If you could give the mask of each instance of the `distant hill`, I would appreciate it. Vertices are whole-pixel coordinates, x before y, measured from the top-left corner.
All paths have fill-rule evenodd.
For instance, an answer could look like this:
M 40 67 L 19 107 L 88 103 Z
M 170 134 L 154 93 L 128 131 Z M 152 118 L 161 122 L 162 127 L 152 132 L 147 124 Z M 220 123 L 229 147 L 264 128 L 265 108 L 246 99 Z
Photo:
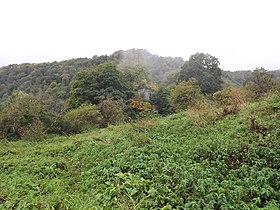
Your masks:
M 115 61 L 118 63 L 128 62 L 133 63 L 139 63 L 145 67 L 150 74 L 154 81 L 159 82 L 165 79 L 169 72 L 180 69 L 184 62 L 182 58 L 163 57 L 149 53 L 147 50 L 141 49 L 131 49 L 124 51 L 118 51 L 109 56 L 105 55 L 101 56 L 94 56 L 91 58 L 80 58 L 67 60 L 59 62 L 55 62 L 34 64 L 27 63 L 23 64 L 15 64 L 3 67 L 0 68 L 0 103 L 6 100 L 14 91 L 19 90 L 36 95 L 42 95 L 43 93 L 44 98 L 51 98 L 56 101 L 55 105 L 61 103 L 69 97 L 70 83 L 75 73 L 81 69 L 93 67 L 101 63 L 108 61 Z
M 242 70 L 238 71 L 222 71 L 222 78 L 224 82 L 224 86 L 239 86 L 243 85 L 244 82 L 251 76 L 252 72 L 253 71 L 247 70 Z M 280 78 L 280 68 L 279 70 L 269 71 L 269 73 L 273 74 L 275 77 Z
M 222 78 L 224 82 L 224 86 L 239 86 L 243 85 L 243 84 L 251 75 L 252 71 L 248 70 L 241 70 L 239 71 L 222 71 Z
M 67 60 L 59 62 L 44 63 L 34 64 L 27 63 L 23 64 L 15 64 L 7 66 L 0 68 L 0 103 L 7 99 L 14 91 L 19 90 L 36 95 L 44 94 L 44 97 L 48 95 L 57 100 L 64 100 L 68 98 L 69 94 L 70 86 L 70 82 L 76 72 L 82 69 L 95 66 L 101 63 L 113 59 L 109 56 L 95 56 L 91 58 L 80 58 Z
M 280 69 L 272 71 L 271 72 L 271 73 L 279 78 L 280 78 Z
M 184 63 L 184 62 L 183 58 L 179 57 L 164 57 L 152 54 L 147 51 L 148 50 L 142 49 L 132 49 L 124 51 L 119 51 L 115 53 L 114 52 L 114 57 L 117 57 L 120 62 L 124 62 L 139 63 L 143 65 L 148 71 L 151 75 L 154 81 L 157 82 L 161 82 L 167 79 L 167 76 L 172 72 L 177 70 L 181 68 Z
M 83 58 L 71 59 L 59 62 L 52 62 L 33 64 L 28 63 L 11 65 L 0 68 L 0 103 L 4 102 L 13 92 L 19 90 L 53 100 L 55 105 L 60 105 L 69 97 L 70 87 L 70 83 L 75 73 L 85 68 L 95 67 L 95 66 L 107 61 L 116 61 L 119 65 L 123 64 L 130 65 L 140 64 L 148 71 L 153 82 L 160 83 L 165 82 L 169 79 L 171 75 L 175 75 L 181 68 L 184 63 L 183 57 L 164 57 L 152 54 L 144 49 L 130 49 L 117 51 L 111 55 L 94 56 L 91 58 Z M 231 86 L 241 86 L 251 74 L 251 71 L 237 71 L 233 72 L 229 71 L 222 71 L 222 78 L 224 82 L 224 87 Z M 280 78 L 280 68 L 279 70 L 271 71 L 271 73 Z

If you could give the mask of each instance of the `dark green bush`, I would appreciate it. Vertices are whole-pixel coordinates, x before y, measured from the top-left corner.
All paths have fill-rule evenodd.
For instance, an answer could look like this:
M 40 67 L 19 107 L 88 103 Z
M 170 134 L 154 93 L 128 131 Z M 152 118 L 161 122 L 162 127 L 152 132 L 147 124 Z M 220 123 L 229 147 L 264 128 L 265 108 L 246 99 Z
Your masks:
M 125 105 L 123 101 L 119 100 L 118 101 L 114 101 L 110 99 L 106 99 L 99 104 L 99 108 L 102 115 L 102 126 L 105 127 L 109 125 L 109 124 L 113 124 L 114 125 L 125 121 L 126 117 L 124 113 L 124 109 Z
M 170 92 L 168 89 L 161 87 L 157 90 L 157 91 L 152 94 L 150 100 L 152 104 L 153 104 L 160 115 L 165 116 L 174 112 L 173 108 L 170 103 Z
M 184 111 L 188 109 L 190 107 L 194 105 L 197 101 L 201 100 L 202 97 L 200 88 L 197 83 L 197 80 L 193 78 L 191 78 L 187 81 L 184 81 L 180 83 L 177 85 L 175 85 L 171 91 L 170 96 L 170 100 L 171 104 L 177 112 Z
M 68 131 L 72 133 L 79 133 L 87 130 L 93 128 L 99 127 L 102 121 L 102 117 L 100 112 L 97 106 L 95 105 L 88 104 L 84 104 L 79 107 L 75 109 L 73 109 L 67 112 L 64 117 L 64 123 L 69 126 L 68 127 Z
M 45 135 L 46 131 L 46 126 L 48 119 L 47 113 L 44 107 L 42 102 L 33 96 L 29 94 L 22 92 L 16 92 L 9 98 L 3 108 L 2 113 L 0 116 L 0 129 L 1 127 L 0 136 L 1 138 L 14 139 L 19 139 L 23 138 L 30 139 L 36 139 L 41 138 Z

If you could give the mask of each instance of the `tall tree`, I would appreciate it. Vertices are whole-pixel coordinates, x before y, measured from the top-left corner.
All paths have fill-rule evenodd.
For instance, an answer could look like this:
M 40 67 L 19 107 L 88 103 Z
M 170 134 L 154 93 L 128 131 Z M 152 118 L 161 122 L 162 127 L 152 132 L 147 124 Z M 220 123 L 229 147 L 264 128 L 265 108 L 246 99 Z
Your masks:
M 121 99 L 127 97 L 127 89 L 124 84 L 123 80 L 123 76 L 122 72 L 116 69 L 115 63 L 111 62 L 108 62 L 101 64 L 94 68 L 86 69 L 79 72 L 75 75 L 71 83 L 70 97 L 69 102 L 70 108 L 75 108 L 84 103 L 98 104 L 102 101 L 109 98 L 115 100 Z
M 182 69 L 179 73 L 179 81 L 186 80 L 191 79 L 189 78 L 194 78 L 198 81 L 198 85 L 199 85 L 203 94 L 211 94 L 221 89 L 222 82 L 221 75 L 221 69 L 219 68 L 219 64 L 220 64 L 217 58 L 208 54 L 201 53 L 197 53 L 191 56 L 190 55 L 189 61 L 186 61 L 182 68 Z
M 151 102 L 155 107 L 159 114 L 164 116 L 170 114 L 174 111 L 173 108 L 170 103 L 170 90 L 161 86 L 158 90 L 152 93 L 150 100 Z
M 150 84 L 151 82 L 151 77 L 147 70 L 145 66 L 141 65 L 140 63 L 132 62 L 121 62 L 117 67 L 124 75 L 124 81 L 127 87 L 128 88 L 133 91 L 137 91 L 139 88 L 144 87 Z
M 256 68 L 252 73 L 252 74 L 245 83 L 248 89 L 254 93 L 254 97 L 257 98 L 263 97 L 264 96 L 268 93 L 271 92 L 277 88 L 277 81 L 272 74 L 268 73 L 264 68 Z

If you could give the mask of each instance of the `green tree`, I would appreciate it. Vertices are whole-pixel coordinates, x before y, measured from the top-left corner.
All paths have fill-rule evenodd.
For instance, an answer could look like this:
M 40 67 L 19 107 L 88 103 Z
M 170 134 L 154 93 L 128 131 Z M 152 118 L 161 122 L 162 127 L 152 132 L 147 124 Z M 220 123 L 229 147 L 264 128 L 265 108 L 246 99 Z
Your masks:
M 150 100 L 151 102 L 155 107 L 159 114 L 164 116 L 170 114 L 174 111 L 173 108 L 170 103 L 170 93 L 169 89 L 162 87 L 161 86 L 158 90 L 153 93 L 152 94 Z
M 124 81 L 126 85 L 129 89 L 133 91 L 137 91 L 140 88 L 148 85 L 151 81 L 150 75 L 149 74 L 146 68 L 142 65 L 138 63 L 134 62 L 124 62 L 118 65 L 118 69 L 123 72 L 124 76 Z
M 201 53 L 197 53 L 191 56 L 190 55 L 189 61 L 186 61 L 182 68 L 182 69 L 179 73 L 179 81 L 188 80 L 186 79 L 194 78 L 198 81 L 198 85 L 199 85 L 203 94 L 211 94 L 221 89 L 222 82 L 221 75 L 221 69 L 219 68 L 219 64 L 220 64 L 217 58 L 208 54 Z
M 277 81 L 272 74 L 268 73 L 264 68 L 258 68 L 253 71 L 251 76 L 245 83 L 246 86 L 248 90 L 250 90 L 252 93 L 254 98 L 258 98 L 263 97 L 269 93 L 273 91 L 277 88 Z
M 98 104 L 104 100 L 109 98 L 113 100 L 117 100 L 122 99 L 127 97 L 127 89 L 123 81 L 123 76 L 122 72 L 116 69 L 116 65 L 112 62 L 108 62 L 98 65 L 97 67 L 83 70 L 77 73 L 74 77 L 71 83 L 71 87 L 69 103 L 70 108 L 75 108 L 84 103 Z
M 171 104 L 175 109 L 177 111 L 181 111 L 185 110 L 189 107 L 193 105 L 197 100 L 201 99 L 200 87 L 198 86 L 197 81 L 196 79 L 192 78 L 191 78 L 187 81 L 183 81 L 180 83 L 174 86 L 172 90 L 171 89 L 170 101 L 171 99 Z

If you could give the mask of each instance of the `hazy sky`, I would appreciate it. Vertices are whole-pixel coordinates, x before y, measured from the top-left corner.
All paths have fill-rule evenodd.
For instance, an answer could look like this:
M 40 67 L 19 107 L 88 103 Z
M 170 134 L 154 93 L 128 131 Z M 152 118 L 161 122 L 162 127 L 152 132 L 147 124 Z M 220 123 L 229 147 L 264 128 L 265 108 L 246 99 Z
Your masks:
M 90 57 L 94 55 L 111 54 L 117 50 L 135 48 L 147 49 L 151 53 L 163 56 L 177 56 L 186 59 L 191 55 L 197 52 L 208 53 L 215 56 L 219 59 L 222 68 L 227 70 L 252 69 L 261 66 L 269 70 L 280 69 L 280 0 L 0 0 L 0 66 L 16 63 L 26 62 L 31 63 L 68 59 L 82 57 Z

